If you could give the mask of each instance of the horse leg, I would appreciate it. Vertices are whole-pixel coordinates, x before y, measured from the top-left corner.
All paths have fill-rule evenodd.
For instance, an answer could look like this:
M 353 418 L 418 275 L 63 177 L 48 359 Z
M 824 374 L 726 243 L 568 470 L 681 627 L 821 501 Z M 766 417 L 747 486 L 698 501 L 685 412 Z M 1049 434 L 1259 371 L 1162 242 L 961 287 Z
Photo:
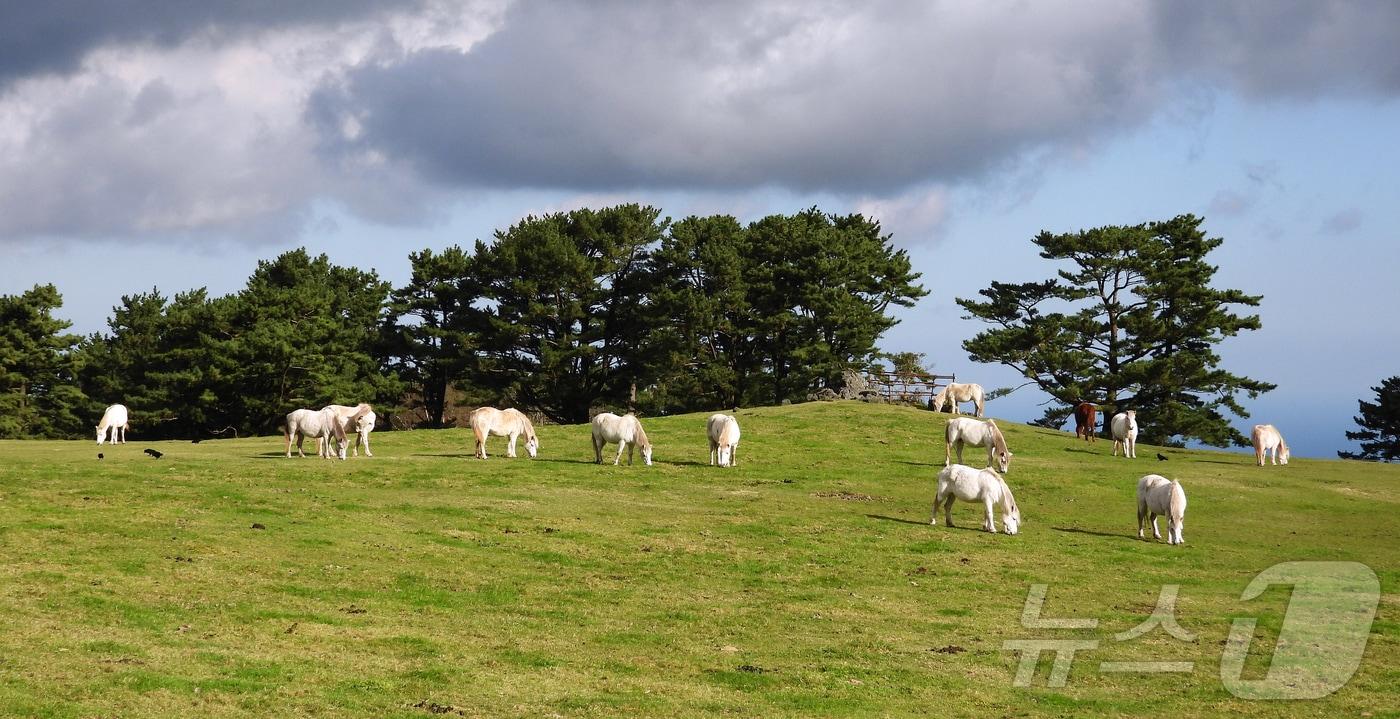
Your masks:
M 620 460 L 624 450 L 629 444 L 625 441 L 620 440 L 618 444 L 618 450 L 615 459 L 614 465 L 617 466 L 620 464 Z M 629 453 L 629 466 L 631 463 L 631 456 Z
M 291 456 L 290 452 L 292 444 L 292 436 L 293 432 L 291 428 L 289 427 L 284 428 L 285 449 L 285 456 L 289 459 Z
M 1125 452 L 1127 452 L 1130 458 L 1136 458 L 1136 437 L 1130 437 L 1127 442 Z
M 603 464 L 603 458 L 602 453 L 603 443 L 600 442 L 598 436 L 593 436 L 593 444 L 595 452 L 595 464 Z
M 508 433 L 508 439 L 507 458 L 516 458 L 516 444 L 518 436 L 517 432 Z
M 952 508 L 956 498 L 950 491 L 944 498 L 944 502 L 945 524 L 949 527 L 953 527 L 954 525 L 951 514 Z
M 737 466 L 737 451 L 738 443 L 736 442 L 730 446 L 729 455 L 729 466 L 733 467 Z
M 369 437 L 369 432 L 362 432 L 360 435 L 360 442 L 362 445 L 366 457 L 373 457 L 371 450 L 370 452 Z
M 1160 541 L 1161 537 L 1157 522 L 1157 514 L 1154 512 L 1149 512 L 1149 519 L 1152 529 L 1153 539 Z
M 1144 534 L 1144 520 L 1146 516 L 1146 505 L 1142 502 L 1138 502 L 1137 515 L 1138 537 L 1140 539 L 1145 539 Z
M 985 496 L 983 500 L 985 509 L 984 530 L 995 534 L 996 530 L 994 515 L 994 504 L 989 496 Z
M 951 462 L 951 445 L 952 443 L 945 441 L 945 467 L 950 466 Z
M 1115 438 L 1112 456 L 1117 457 L 1121 441 Z
M 936 492 L 931 511 L 930 525 L 937 526 L 936 518 L 941 501 L 943 497 L 940 493 Z
M 718 456 L 718 444 L 714 439 L 710 439 L 709 442 L 710 453 L 709 464 L 712 466 L 716 465 Z
M 975 400 L 975 416 L 979 418 L 984 417 L 984 399 L 980 397 Z

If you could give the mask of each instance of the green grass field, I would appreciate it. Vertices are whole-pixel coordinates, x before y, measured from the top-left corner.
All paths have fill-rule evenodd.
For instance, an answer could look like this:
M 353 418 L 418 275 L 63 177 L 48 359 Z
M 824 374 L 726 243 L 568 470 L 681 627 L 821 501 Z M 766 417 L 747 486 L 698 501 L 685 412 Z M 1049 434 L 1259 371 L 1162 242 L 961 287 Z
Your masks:
M 1111 442 L 1079 443 L 1071 435 L 1002 422 L 1015 458 L 1008 478 L 1025 517 L 1019 536 L 979 532 L 980 509 L 959 503 L 956 528 L 927 525 L 946 416 L 900 407 L 823 403 L 740 411 L 744 436 L 735 470 L 708 467 L 703 415 L 647 419 L 656 466 L 594 466 L 587 426 L 542 427 L 540 459 L 506 459 L 499 439 L 488 461 L 474 460 L 465 430 L 375 433 L 374 457 L 335 461 L 282 458 L 280 437 L 96 447 L 92 442 L 0 442 L 0 716 L 144 716 L 542 716 L 546 717 L 829 716 L 1400 716 L 1400 467 L 1307 459 L 1261 470 L 1242 454 L 1171 450 L 1169 463 L 1144 444 L 1136 461 L 1110 457 Z M 1344 688 L 1315 702 L 1235 699 L 1219 680 L 1221 651 L 1233 617 L 1260 617 L 1246 676 L 1263 676 L 1290 592 L 1282 585 L 1246 602 L 1239 595 L 1252 577 L 1279 561 L 1350 560 L 1366 563 L 1380 578 L 1382 595 L 1361 668 Z M 1135 539 L 1134 482 L 1151 471 L 1182 480 L 1190 500 L 1182 548 Z M 1076 658 L 1065 687 L 1048 688 L 1048 655 L 1028 687 L 1012 686 L 1019 658 L 1004 640 L 1101 639 Z M 1149 617 L 1163 584 L 1180 584 L 1176 618 L 1196 639 L 1183 643 L 1160 630 L 1121 643 L 1112 637 Z M 1044 617 L 1098 618 L 1098 629 L 1026 630 L 1020 623 L 1029 585 L 1049 584 Z M 1099 661 L 1194 661 L 1188 674 L 1100 674 Z

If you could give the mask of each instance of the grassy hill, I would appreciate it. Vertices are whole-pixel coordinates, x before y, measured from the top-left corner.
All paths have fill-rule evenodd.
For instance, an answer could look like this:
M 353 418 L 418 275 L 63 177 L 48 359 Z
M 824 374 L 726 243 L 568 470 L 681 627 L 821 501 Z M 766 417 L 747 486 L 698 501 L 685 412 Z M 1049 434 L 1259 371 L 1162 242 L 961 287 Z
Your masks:
M 1240 454 L 1172 450 L 1164 463 L 1144 444 L 1137 460 L 1109 457 L 1110 442 L 1087 445 L 1066 434 L 1002 422 L 1015 458 L 1008 477 L 1025 517 L 1019 536 L 981 533 L 979 509 L 959 503 L 956 528 L 927 525 L 946 414 L 853 403 L 823 403 L 740 411 L 744 437 L 735 470 L 708 467 L 702 415 L 647 419 L 656 466 L 593 466 L 587 427 L 542 427 L 540 458 L 507 460 L 495 439 L 490 461 L 474 460 L 465 429 L 374 434 L 375 457 L 343 462 L 282 458 L 280 437 L 96 447 L 92 442 L 0 442 L 0 715 L 61 716 L 838 716 L 963 715 L 1396 716 L 1400 701 L 1400 467 L 1310 459 L 1262 469 Z M 1222 646 L 1234 617 L 1260 617 L 1246 675 L 1262 676 L 1290 593 L 1282 585 L 1246 602 L 1239 595 L 1256 573 L 1288 560 L 1354 560 L 1378 574 L 1383 594 L 1361 669 L 1340 692 L 1312 702 L 1245 701 L 1225 692 L 1218 675 Z M 1182 480 L 1190 499 L 1182 548 L 1135 540 L 1134 497 L 1136 478 L 1153 471 Z M 1099 648 L 1078 655 L 1065 687 L 1047 687 L 1048 655 L 1028 688 L 1012 686 L 1018 658 L 1006 639 L 1100 639 Z M 1147 619 L 1164 584 L 1180 584 L 1175 617 L 1196 639 L 1182 642 L 1160 630 L 1121 643 L 1111 637 Z M 1033 630 L 1019 624 L 1029 587 L 1049 584 L 1044 616 L 1098 618 L 1095 630 Z M 1190 674 L 1102 674 L 1105 661 L 1194 661 Z M 140 453 L 148 446 L 167 453 L 158 461 Z

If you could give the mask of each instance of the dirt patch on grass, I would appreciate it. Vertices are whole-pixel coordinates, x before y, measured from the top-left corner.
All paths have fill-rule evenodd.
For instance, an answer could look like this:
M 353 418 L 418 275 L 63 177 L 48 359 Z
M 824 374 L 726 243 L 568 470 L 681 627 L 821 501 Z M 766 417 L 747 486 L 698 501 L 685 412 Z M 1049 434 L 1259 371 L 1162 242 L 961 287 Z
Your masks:
M 432 714 L 453 714 L 461 716 L 467 716 L 466 711 L 452 705 L 443 705 L 426 699 L 411 705 L 414 708 L 422 709 Z
M 813 493 L 813 496 L 821 498 L 829 498 L 838 499 L 846 501 L 885 501 L 886 498 L 878 496 L 855 492 L 851 492 L 844 490 L 839 490 L 835 491 L 822 491 Z

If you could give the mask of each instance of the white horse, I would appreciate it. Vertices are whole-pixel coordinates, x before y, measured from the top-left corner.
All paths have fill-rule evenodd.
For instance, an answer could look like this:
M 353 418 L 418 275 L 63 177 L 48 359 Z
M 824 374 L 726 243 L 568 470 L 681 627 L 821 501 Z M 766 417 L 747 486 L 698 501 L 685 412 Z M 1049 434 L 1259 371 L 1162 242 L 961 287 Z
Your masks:
M 1114 415 L 1111 421 L 1111 429 L 1114 439 L 1113 456 L 1117 456 L 1119 449 L 1123 448 L 1124 456 L 1130 458 L 1136 458 L 1136 443 L 1138 432 L 1138 427 L 1135 416 L 1135 410 L 1128 411 Z
M 299 456 L 305 458 L 302 443 L 305 438 L 316 438 L 318 442 L 318 455 L 325 458 L 332 457 L 329 440 L 333 438 L 339 450 L 334 454 L 342 460 L 346 459 L 347 443 L 344 425 L 334 410 L 328 408 L 322 410 L 298 409 L 288 414 L 281 427 L 286 443 L 286 456 L 291 458 L 290 449 L 295 437 Z M 322 442 L 320 438 L 326 438 L 327 442 Z
M 367 457 L 373 457 L 369 444 L 369 435 L 375 427 L 377 422 L 377 416 L 370 405 L 366 403 L 361 403 L 354 406 L 336 405 L 328 405 L 322 409 L 334 410 L 343 423 L 346 435 L 356 435 L 357 441 L 351 444 L 354 451 L 354 456 L 358 457 L 362 446 Z
M 469 422 L 475 437 L 475 457 L 487 460 L 486 441 L 489 436 L 506 436 L 508 440 L 506 457 L 515 459 L 517 438 L 523 434 L 525 438 L 525 448 L 529 458 L 535 458 L 539 447 L 539 442 L 531 421 L 524 413 L 514 408 L 500 410 L 490 407 L 480 407 L 469 414 Z
M 952 452 L 955 446 L 959 465 L 963 462 L 962 455 L 964 445 L 987 448 L 988 459 L 987 466 L 996 468 L 1001 473 L 1009 472 L 1009 464 L 1012 454 L 1008 449 L 1004 437 L 993 420 L 981 421 L 963 417 L 956 417 L 948 420 L 945 435 L 945 467 L 950 465 Z
M 601 413 L 592 419 L 591 423 L 593 444 L 595 452 L 595 461 L 600 464 L 603 460 L 602 449 L 609 442 L 619 443 L 614 465 L 618 465 L 624 449 L 628 451 L 629 467 L 633 462 L 633 449 L 639 446 L 645 465 L 652 465 L 652 447 L 638 419 L 632 414 L 621 416 L 610 413 Z
M 1252 432 L 1252 440 L 1258 466 L 1264 466 L 1266 455 L 1270 456 L 1272 463 L 1276 465 L 1287 465 L 1290 457 L 1290 451 L 1279 431 L 1272 424 L 1255 425 Z
M 973 402 L 975 406 L 975 417 L 982 417 L 984 410 L 984 391 L 981 385 L 973 383 L 950 383 L 936 394 L 933 400 L 933 411 L 943 412 L 944 403 L 952 403 L 951 413 L 960 415 L 959 403 Z
M 1144 539 L 1144 518 L 1150 519 L 1154 539 L 1161 540 L 1157 524 L 1157 516 L 1162 515 L 1168 518 L 1168 532 L 1167 543 L 1172 544 L 1181 544 L 1185 542 L 1182 535 L 1184 518 L 1187 502 L 1185 493 L 1179 482 L 1154 474 L 1149 474 L 1140 479 L 1137 486 L 1137 503 L 1138 535 L 1139 539 Z
M 101 446 L 108 438 L 109 433 L 112 444 L 121 443 L 126 443 L 125 434 L 129 428 L 127 408 L 119 403 L 107 407 L 99 423 L 96 427 L 96 443 Z
M 998 473 L 990 468 L 980 470 L 960 464 L 954 464 L 940 470 L 930 523 L 936 526 L 936 515 L 941 504 L 944 508 L 946 525 L 952 527 L 951 510 L 955 498 L 970 502 L 982 502 L 985 508 L 984 530 L 996 533 L 993 508 L 1000 505 L 1005 534 L 1012 535 L 1017 534 L 1021 520 L 1020 512 L 1009 487 Z
M 735 417 L 718 412 L 707 419 L 707 432 L 709 440 L 710 454 L 710 464 L 715 465 L 732 467 L 737 465 L 737 448 L 740 438 L 740 429 Z

